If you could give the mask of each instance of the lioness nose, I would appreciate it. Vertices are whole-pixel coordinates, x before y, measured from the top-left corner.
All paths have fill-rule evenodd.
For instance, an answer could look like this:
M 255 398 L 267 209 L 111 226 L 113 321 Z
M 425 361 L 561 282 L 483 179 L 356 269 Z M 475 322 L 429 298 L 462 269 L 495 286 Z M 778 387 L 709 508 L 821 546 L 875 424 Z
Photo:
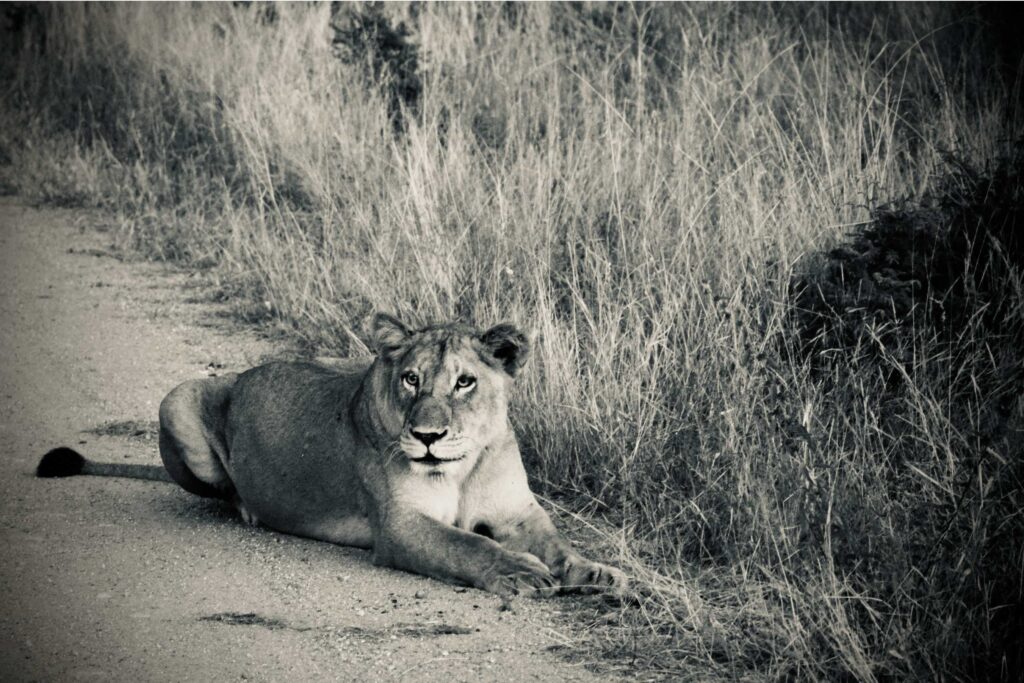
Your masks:
M 429 447 L 433 443 L 443 438 L 447 433 L 447 429 L 440 431 L 421 431 L 411 430 L 411 435 Z

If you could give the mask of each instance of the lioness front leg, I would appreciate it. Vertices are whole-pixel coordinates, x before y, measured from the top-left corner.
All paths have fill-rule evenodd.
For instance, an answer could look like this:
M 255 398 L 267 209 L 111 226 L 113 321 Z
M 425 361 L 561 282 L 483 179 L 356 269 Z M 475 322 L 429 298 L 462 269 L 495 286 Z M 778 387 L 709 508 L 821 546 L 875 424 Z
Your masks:
M 541 559 L 559 581 L 563 589 L 588 593 L 607 591 L 620 594 L 628 586 L 628 580 L 623 572 L 616 568 L 586 559 L 574 550 L 565 538 L 558 533 L 546 512 L 534 501 L 518 521 L 498 525 L 491 530 L 496 541 L 509 550 L 529 553 Z
M 543 595 L 554 594 L 558 583 L 545 564 L 533 554 L 507 549 L 491 539 L 461 530 L 420 513 L 408 513 L 379 529 L 374 542 L 374 561 L 378 564 L 394 567 L 446 580 L 457 580 L 499 595 L 538 592 Z

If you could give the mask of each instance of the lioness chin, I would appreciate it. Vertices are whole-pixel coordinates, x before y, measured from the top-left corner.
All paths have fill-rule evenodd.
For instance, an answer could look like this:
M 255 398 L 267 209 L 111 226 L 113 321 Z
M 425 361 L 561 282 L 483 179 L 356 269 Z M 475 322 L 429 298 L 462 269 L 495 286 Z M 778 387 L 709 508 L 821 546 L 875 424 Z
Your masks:
M 164 467 L 100 463 L 88 460 L 68 447 L 46 453 L 37 469 L 38 476 L 107 475 L 174 481 L 194 494 L 231 500 L 247 523 L 324 541 L 373 549 L 374 562 L 446 580 L 462 582 L 503 595 L 525 592 L 547 595 L 559 589 L 622 591 L 627 580 L 621 571 L 583 558 L 559 535 L 531 492 L 507 412 L 508 386 L 528 356 L 528 340 L 516 327 L 503 324 L 481 332 L 456 323 L 411 330 L 392 316 L 377 314 L 369 327 L 377 357 L 345 359 L 330 366 L 310 363 L 270 363 L 245 372 L 185 382 L 169 393 L 160 406 L 159 448 Z

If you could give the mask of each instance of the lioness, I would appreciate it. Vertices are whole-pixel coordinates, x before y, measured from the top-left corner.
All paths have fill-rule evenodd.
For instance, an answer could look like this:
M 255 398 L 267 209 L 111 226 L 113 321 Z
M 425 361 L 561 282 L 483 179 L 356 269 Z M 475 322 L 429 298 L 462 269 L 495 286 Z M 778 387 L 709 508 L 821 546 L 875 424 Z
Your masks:
M 164 466 L 96 463 L 65 447 L 46 453 L 36 471 L 42 477 L 85 474 L 169 480 L 197 495 L 230 499 L 248 524 L 262 524 L 282 532 L 372 550 L 375 563 L 472 585 L 502 595 L 526 592 L 549 594 L 560 588 L 587 591 L 624 589 L 627 579 L 619 570 L 584 559 L 559 535 L 529 489 L 517 442 L 507 416 L 507 387 L 528 356 L 528 339 L 512 325 L 502 324 L 481 333 L 462 324 L 443 324 L 412 331 L 394 317 L 378 313 L 368 327 L 377 357 L 347 359 L 330 367 L 314 363 L 275 362 L 235 374 L 183 382 L 160 403 L 159 449 Z

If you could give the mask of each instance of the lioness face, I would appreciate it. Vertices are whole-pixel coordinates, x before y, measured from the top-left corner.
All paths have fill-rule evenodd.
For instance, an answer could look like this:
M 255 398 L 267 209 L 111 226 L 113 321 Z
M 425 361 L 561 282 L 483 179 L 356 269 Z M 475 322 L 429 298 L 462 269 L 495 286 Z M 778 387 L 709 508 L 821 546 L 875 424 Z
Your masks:
M 473 461 L 498 436 L 507 431 L 507 389 L 512 377 L 525 361 L 529 345 L 524 335 L 511 325 L 500 325 L 482 333 L 459 324 L 440 325 L 413 331 L 394 318 L 379 313 L 373 321 L 372 333 L 378 349 L 388 408 L 381 415 L 388 415 L 389 429 L 397 438 L 398 445 L 413 467 L 439 473 Z

